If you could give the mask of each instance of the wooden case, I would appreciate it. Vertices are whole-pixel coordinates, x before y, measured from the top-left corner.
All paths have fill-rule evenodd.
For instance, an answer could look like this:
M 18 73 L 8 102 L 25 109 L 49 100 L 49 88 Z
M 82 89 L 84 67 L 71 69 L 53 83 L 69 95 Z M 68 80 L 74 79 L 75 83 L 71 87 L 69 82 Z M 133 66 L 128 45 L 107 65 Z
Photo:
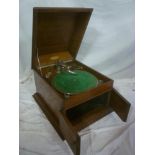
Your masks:
M 122 120 L 126 121 L 130 106 L 130 103 L 121 96 L 113 87 L 113 80 L 107 77 L 76 60 L 76 56 L 86 29 L 90 17 L 93 9 L 89 8 L 33 8 L 33 30 L 32 53 L 32 69 L 34 70 L 34 74 L 36 87 L 36 93 L 33 95 L 38 104 L 43 111 L 62 139 L 66 139 L 72 150 L 76 155 L 80 155 L 80 138 L 78 134 L 79 131 L 104 116 L 114 111 L 115 111 Z M 55 69 L 51 68 L 51 64 L 54 64 L 56 58 L 58 58 L 69 63 L 79 65 L 85 70 L 91 73 L 96 76 L 99 80 L 103 81 L 95 88 L 89 90 L 85 92 L 74 95 L 67 97 L 63 94 L 57 91 L 50 83 L 50 79 L 54 74 L 49 77 L 46 76 L 49 69 L 55 73 Z

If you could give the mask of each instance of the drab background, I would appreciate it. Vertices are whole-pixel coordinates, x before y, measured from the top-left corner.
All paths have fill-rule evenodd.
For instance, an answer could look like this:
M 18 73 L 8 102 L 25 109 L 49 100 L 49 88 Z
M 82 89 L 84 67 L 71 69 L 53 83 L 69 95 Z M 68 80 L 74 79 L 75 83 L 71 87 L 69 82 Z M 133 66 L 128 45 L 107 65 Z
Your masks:
M 31 70 L 31 64 L 32 42 L 32 20 L 33 7 L 89 7 L 94 8 L 92 15 L 85 34 L 78 53 L 77 59 L 90 66 L 96 70 L 114 79 L 119 79 L 134 78 L 134 65 L 135 67 L 134 58 L 134 0 L 97 0 L 99 1 L 91 0 L 57 0 L 21 0 L 19 2 L 20 6 L 19 11 L 19 41 L 20 39 L 19 48 L 19 68 L 20 66 L 19 74 L 21 80 L 27 76 Z

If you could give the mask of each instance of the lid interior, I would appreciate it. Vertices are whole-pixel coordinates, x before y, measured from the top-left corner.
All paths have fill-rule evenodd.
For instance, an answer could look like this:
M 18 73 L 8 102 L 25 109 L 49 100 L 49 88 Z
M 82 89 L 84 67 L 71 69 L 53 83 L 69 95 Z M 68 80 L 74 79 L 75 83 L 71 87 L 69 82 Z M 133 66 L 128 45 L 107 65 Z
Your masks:
M 48 55 L 58 52 L 69 52 L 72 57 L 75 58 L 77 54 L 79 48 L 85 31 L 92 11 L 92 9 L 84 8 L 34 8 L 33 13 L 33 42 L 32 53 L 33 53 L 32 57 L 33 65 L 34 65 L 35 62 L 37 57 Z

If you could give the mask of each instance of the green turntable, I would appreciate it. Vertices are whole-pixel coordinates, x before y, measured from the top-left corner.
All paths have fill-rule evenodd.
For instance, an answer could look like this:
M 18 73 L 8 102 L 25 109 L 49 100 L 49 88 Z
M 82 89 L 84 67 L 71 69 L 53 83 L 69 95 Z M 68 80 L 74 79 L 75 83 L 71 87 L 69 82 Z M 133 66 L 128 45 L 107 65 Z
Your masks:
M 72 95 L 87 91 L 88 90 L 94 88 L 98 85 L 98 80 L 95 76 L 88 72 L 83 70 L 74 70 L 74 72 L 62 71 L 59 73 L 57 73 L 51 81 L 51 84 L 60 92 L 65 94 Z

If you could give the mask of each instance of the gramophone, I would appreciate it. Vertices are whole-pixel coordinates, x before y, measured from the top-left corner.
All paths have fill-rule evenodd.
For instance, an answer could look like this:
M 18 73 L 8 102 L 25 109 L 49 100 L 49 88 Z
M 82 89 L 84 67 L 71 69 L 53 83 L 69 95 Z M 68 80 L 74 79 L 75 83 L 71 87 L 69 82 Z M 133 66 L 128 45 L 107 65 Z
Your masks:
M 93 9 L 91 8 L 33 8 L 33 30 L 32 53 L 32 68 L 34 71 L 35 82 L 36 88 L 36 92 L 33 96 L 41 109 L 62 139 L 66 139 L 68 143 L 75 155 L 80 155 L 80 137 L 78 134 L 79 131 L 94 122 L 114 111 L 115 111 L 122 121 L 126 121 L 130 107 L 130 103 L 113 88 L 113 80 L 89 67 L 76 59 L 77 54 L 89 20 Z

